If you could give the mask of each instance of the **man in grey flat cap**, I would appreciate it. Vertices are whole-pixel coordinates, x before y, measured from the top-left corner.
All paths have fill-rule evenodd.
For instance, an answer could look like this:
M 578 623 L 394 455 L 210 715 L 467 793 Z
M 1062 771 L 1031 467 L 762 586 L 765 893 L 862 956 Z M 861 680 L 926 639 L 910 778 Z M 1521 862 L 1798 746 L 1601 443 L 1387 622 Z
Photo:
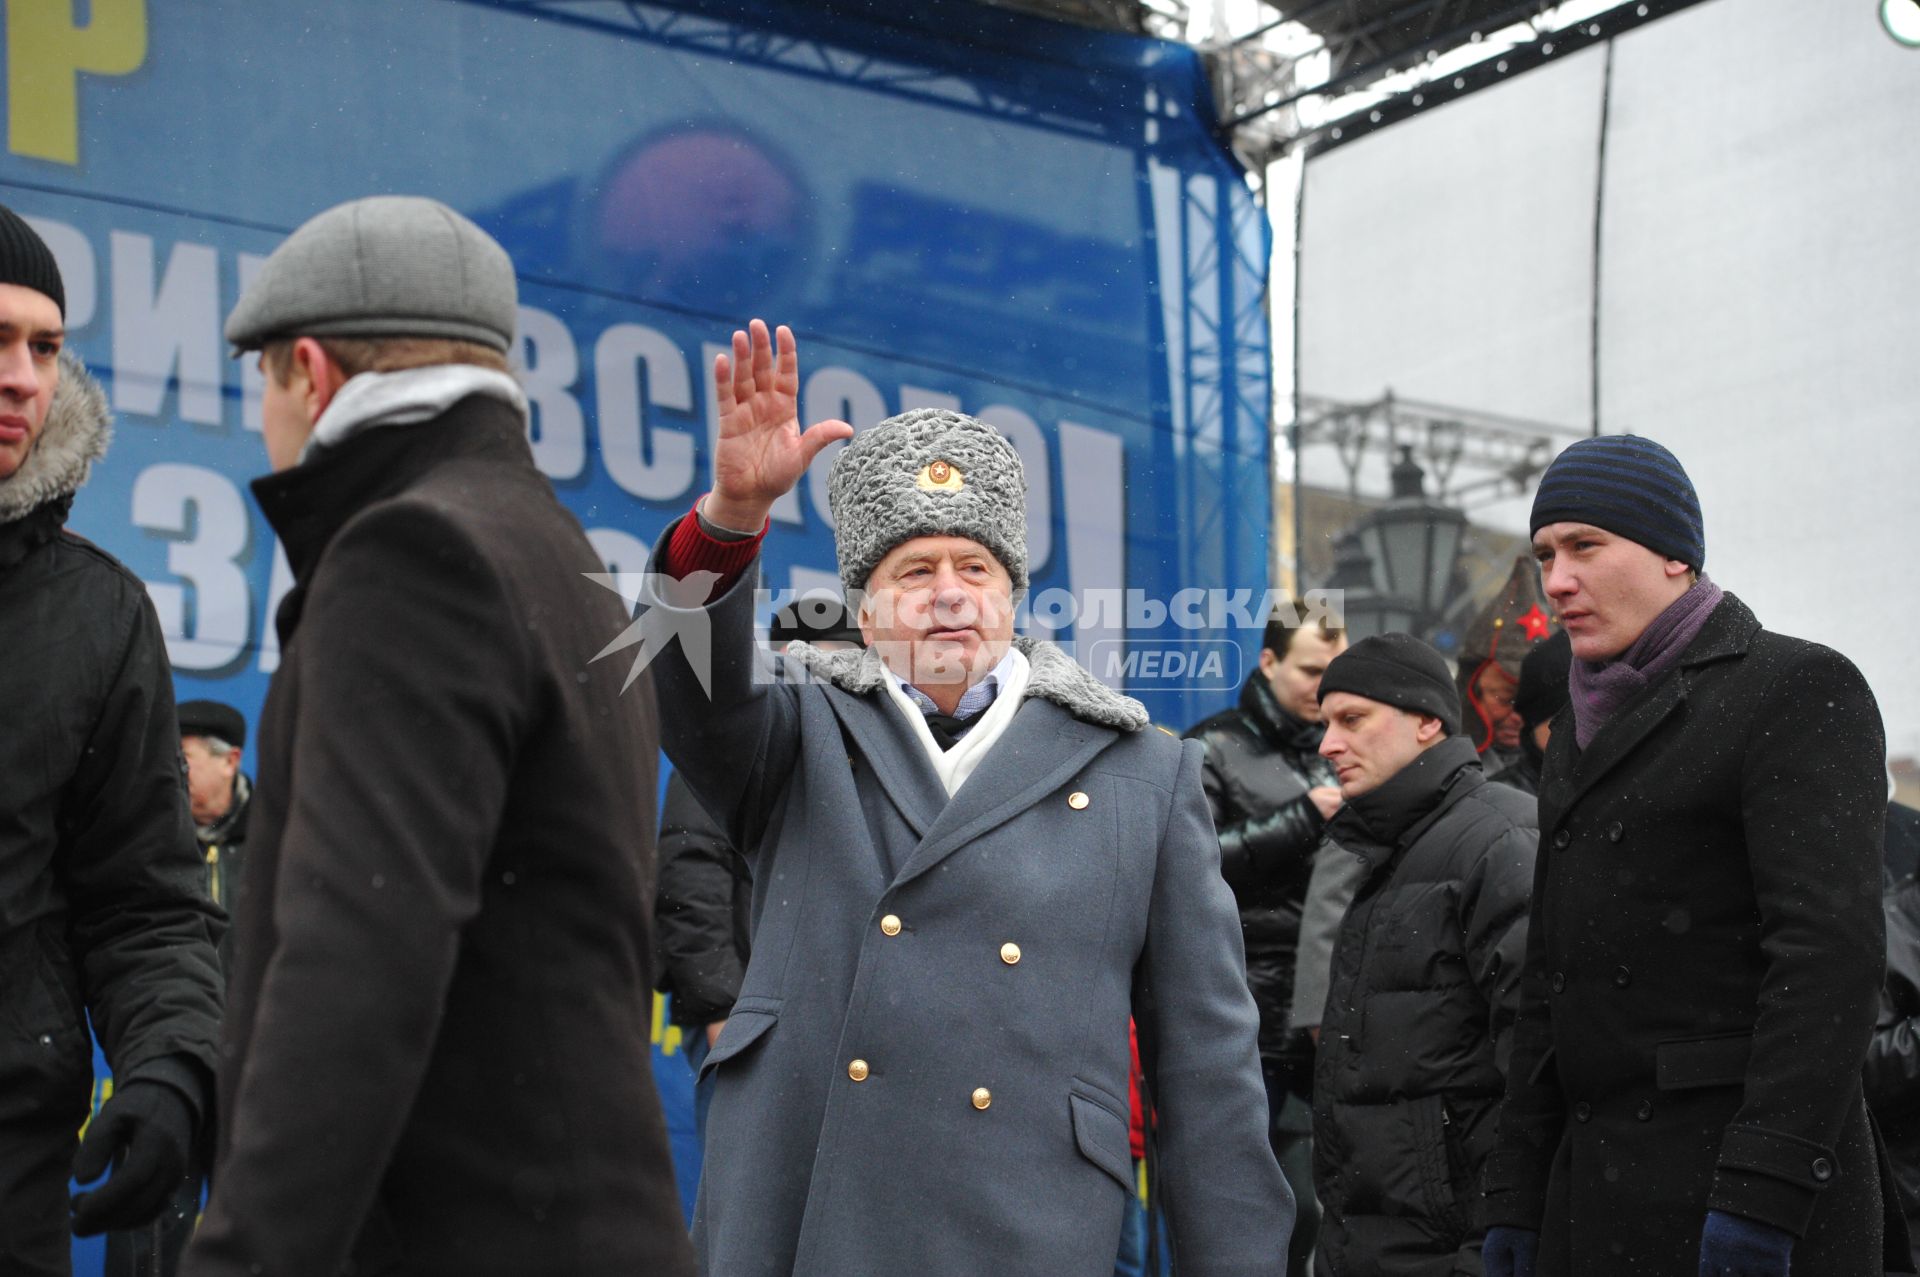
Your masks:
M 859 435 L 836 460 L 830 481 L 840 572 L 870 647 L 862 652 L 764 654 L 751 639 L 757 550 L 769 510 L 824 446 L 853 432 L 840 422 L 799 429 L 793 337 L 755 322 L 715 367 L 721 421 L 713 491 L 663 535 L 654 560 L 668 579 L 642 598 L 682 635 L 655 660 L 669 755 L 753 867 L 754 946 L 741 991 L 703 1069 L 716 1080 L 695 1236 L 707 1274 L 1108 1277 L 1133 1179 L 1128 1137 L 1129 1015 L 1138 1020 L 1148 1089 L 1159 1110 L 1160 1188 L 1183 1277 L 1267 1277 L 1284 1271 L 1294 1205 L 1266 1140 L 1266 1105 L 1238 927 L 1200 781 L 1202 747 L 1150 728 L 1143 707 L 1103 686 L 1054 646 L 1013 636 L 1013 600 L 1027 585 L 1024 479 L 1017 453 L 990 425 L 942 409 L 908 412 Z M 704 628 L 711 633 L 710 664 L 684 645 Z
M 276 616 L 283 653 L 263 710 L 247 874 L 234 905 L 236 942 L 218 1085 L 219 1134 L 211 1200 L 184 1267 L 193 1277 L 330 1277 L 342 1271 L 461 1275 L 688 1273 L 693 1270 L 647 1058 L 656 713 L 646 688 L 621 697 L 621 673 L 590 658 L 626 618 L 615 597 L 586 578 L 603 566 L 530 458 L 526 401 L 505 367 L 517 309 L 513 267 L 504 250 L 464 217 L 428 199 L 383 197 L 337 206 L 302 226 L 271 257 L 226 324 L 234 347 L 261 353 L 266 444 L 276 473 L 254 483 L 255 497 L 284 544 L 296 581 Z

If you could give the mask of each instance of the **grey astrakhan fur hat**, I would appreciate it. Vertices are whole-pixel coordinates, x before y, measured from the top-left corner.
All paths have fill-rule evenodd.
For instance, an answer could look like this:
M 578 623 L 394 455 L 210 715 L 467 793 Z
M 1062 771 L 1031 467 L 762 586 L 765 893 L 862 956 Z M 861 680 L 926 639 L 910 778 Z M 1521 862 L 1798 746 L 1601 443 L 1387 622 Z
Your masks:
M 1026 485 L 1023 465 L 1013 445 L 991 425 L 946 409 L 929 408 L 900 413 L 857 435 L 836 459 L 829 478 L 829 505 L 835 522 L 838 565 L 843 585 L 850 597 L 863 590 L 872 571 L 893 548 L 917 536 L 956 536 L 971 539 L 988 549 L 1009 573 L 1015 591 L 1027 588 Z

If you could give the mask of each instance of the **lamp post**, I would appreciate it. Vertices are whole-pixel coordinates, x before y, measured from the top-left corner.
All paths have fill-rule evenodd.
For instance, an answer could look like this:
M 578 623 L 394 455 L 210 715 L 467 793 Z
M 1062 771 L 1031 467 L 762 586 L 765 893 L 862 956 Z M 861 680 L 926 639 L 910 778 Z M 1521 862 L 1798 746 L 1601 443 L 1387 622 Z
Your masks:
M 1416 607 L 1404 598 L 1380 593 L 1375 587 L 1376 573 L 1356 526 L 1341 533 L 1335 540 L 1335 566 L 1327 582 L 1327 588 L 1342 590 L 1344 624 L 1350 638 L 1354 641 L 1384 633 L 1411 630 L 1416 620 Z
M 1339 557 L 1330 585 L 1345 588 L 1348 630 L 1356 639 L 1399 629 L 1424 636 L 1441 617 L 1467 522 L 1464 512 L 1428 499 L 1424 489 L 1425 472 L 1413 459 L 1411 446 L 1403 446 L 1391 472 L 1392 497 L 1387 504 L 1358 519 L 1336 544 Z

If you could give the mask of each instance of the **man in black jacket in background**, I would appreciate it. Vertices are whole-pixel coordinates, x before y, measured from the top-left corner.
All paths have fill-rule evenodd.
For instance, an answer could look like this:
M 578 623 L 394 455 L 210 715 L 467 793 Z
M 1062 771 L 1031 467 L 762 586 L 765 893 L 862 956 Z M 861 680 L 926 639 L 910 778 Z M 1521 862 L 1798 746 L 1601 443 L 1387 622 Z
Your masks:
M 1221 847 L 1222 873 L 1235 894 L 1242 925 L 1249 985 L 1259 1010 L 1261 1063 L 1269 1100 L 1271 1145 L 1295 1195 L 1297 1214 L 1290 1252 L 1290 1271 L 1302 1272 L 1315 1243 L 1319 1216 L 1312 1187 L 1311 1104 L 1313 1045 L 1289 1020 L 1302 904 L 1322 829 L 1341 802 L 1331 767 L 1317 754 L 1324 732 L 1317 695 L 1322 674 L 1347 645 L 1339 628 L 1285 622 L 1277 616 L 1266 625 L 1258 669 L 1244 682 L 1237 705 L 1197 724 L 1187 734 L 1206 748 L 1202 777 Z
M 0 1274 L 65 1275 L 70 1265 L 68 1173 L 86 1182 L 113 1167 L 106 1181 L 76 1198 L 70 1227 L 81 1234 L 143 1225 L 157 1214 L 186 1172 L 196 1132 L 210 1109 L 221 987 L 214 949 L 222 917 L 204 896 L 182 779 L 170 670 L 158 619 L 141 582 L 111 556 L 63 529 L 75 493 L 106 449 L 111 425 L 105 395 L 64 344 L 64 290 L 58 266 L 41 237 L 17 214 L 0 206 L 0 1073 Z M 88 1114 L 93 1080 L 89 1017 L 115 1075 L 116 1090 L 92 1121 L 76 1161 L 75 1139 Z
M 1319 688 L 1328 729 L 1321 751 L 1335 766 L 1345 804 L 1327 827 L 1327 839 L 1360 861 L 1359 888 L 1337 931 L 1321 1030 L 1314 1089 L 1316 1174 L 1325 1216 L 1314 1272 L 1323 1277 L 1447 1277 L 1481 1273 L 1480 1236 L 1471 1211 L 1480 1171 L 1493 1145 L 1518 1006 L 1538 832 L 1533 799 L 1509 787 L 1487 782 L 1470 737 L 1461 732 L 1460 704 L 1448 666 L 1435 650 L 1410 634 L 1391 633 L 1362 640 L 1331 664 Z

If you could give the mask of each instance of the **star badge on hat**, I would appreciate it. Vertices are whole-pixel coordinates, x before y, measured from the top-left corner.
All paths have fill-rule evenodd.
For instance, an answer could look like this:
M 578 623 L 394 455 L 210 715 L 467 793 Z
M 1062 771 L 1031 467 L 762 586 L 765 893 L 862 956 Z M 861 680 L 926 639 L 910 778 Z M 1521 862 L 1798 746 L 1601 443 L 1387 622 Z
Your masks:
M 1549 619 L 1536 602 L 1525 614 L 1517 617 L 1517 622 L 1531 643 L 1546 639 L 1551 634 L 1551 624 Z
M 946 460 L 936 460 L 921 469 L 915 480 L 917 487 L 924 491 L 937 491 L 956 492 L 962 490 L 964 484 L 963 477 L 959 470 Z

